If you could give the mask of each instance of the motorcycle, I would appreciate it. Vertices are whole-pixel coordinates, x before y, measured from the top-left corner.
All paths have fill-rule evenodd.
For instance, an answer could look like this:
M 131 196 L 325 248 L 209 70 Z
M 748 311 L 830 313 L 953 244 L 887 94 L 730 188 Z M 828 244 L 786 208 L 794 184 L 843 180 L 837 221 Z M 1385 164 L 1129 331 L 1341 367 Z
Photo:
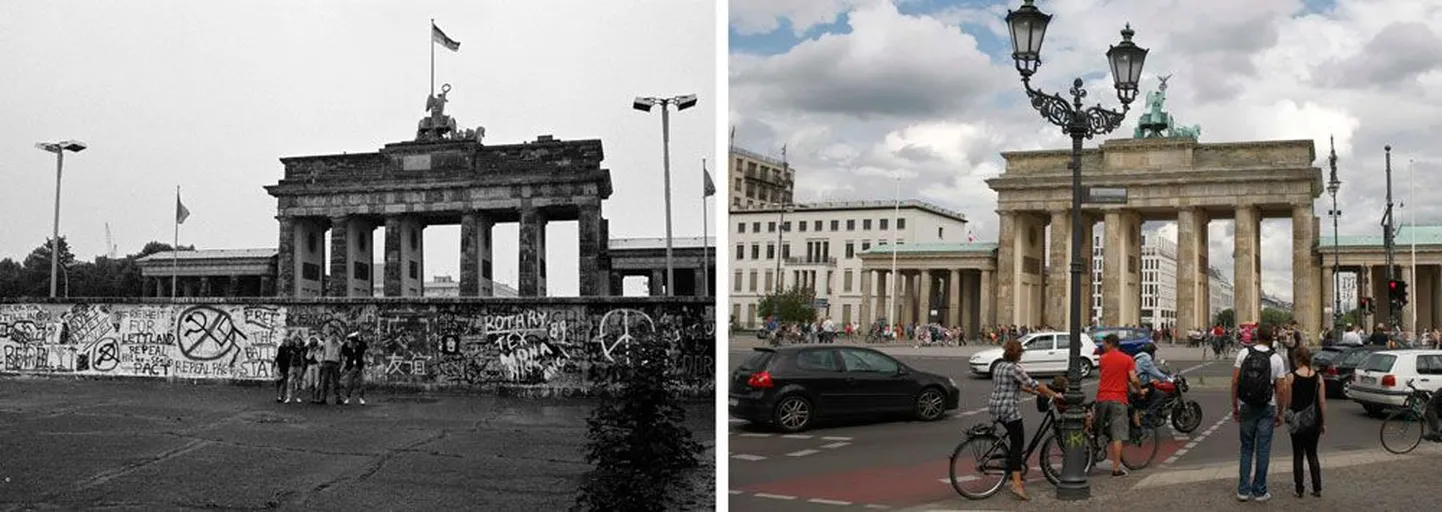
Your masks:
M 1164 382 L 1157 382 L 1153 384 L 1155 392 L 1163 393 L 1164 400 L 1153 420 L 1152 427 L 1159 428 L 1164 426 L 1169 419 L 1175 432 L 1189 433 L 1195 430 L 1200 425 L 1202 418 L 1201 406 L 1197 401 L 1186 399 L 1184 394 L 1190 389 L 1185 376 L 1177 375 L 1172 383 Z

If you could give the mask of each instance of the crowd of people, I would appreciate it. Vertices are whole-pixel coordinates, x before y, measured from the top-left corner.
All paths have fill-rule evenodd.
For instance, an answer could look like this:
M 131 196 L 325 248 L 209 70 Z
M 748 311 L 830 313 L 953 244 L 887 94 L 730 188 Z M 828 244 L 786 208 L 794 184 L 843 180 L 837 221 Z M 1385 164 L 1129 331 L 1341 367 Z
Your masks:
M 348 334 L 343 343 L 335 333 L 325 336 L 324 340 L 312 339 L 307 344 L 298 333 L 293 334 L 278 347 L 274 360 L 276 399 L 277 403 L 301 403 L 303 395 L 308 394 L 312 404 L 326 404 L 328 398 L 334 397 L 335 405 L 348 405 L 353 397 L 359 405 L 365 405 L 365 373 L 367 344 L 356 332 Z

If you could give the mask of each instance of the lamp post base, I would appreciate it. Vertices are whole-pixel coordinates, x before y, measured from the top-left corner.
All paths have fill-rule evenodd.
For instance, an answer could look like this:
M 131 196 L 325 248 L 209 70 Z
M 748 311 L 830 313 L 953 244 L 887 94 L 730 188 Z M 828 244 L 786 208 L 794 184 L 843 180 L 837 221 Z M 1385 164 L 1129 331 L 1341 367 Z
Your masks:
M 1067 482 L 1063 480 L 1059 482 L 1056 488 L 1056 498 L 1061 501 L 1081 501 L 1090 499 L 1091 496 L 1089 483 L 1085 481 L 1079 482 Z

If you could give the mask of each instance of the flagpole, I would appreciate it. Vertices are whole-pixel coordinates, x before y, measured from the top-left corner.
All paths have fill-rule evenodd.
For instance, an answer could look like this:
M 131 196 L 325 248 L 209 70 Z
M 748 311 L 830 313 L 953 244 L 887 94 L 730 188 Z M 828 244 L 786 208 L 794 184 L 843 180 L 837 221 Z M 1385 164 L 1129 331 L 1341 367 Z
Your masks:
M 703 263 L 702 267 L 703 277 L 703 286 L 701 292 L 701 296 L 705 297 L 710 295 L 709 264 L 709 249 L 707 211 L 708 204 L 706 192 L 704 188 L 705 183 L 703 182 L 703 241 Z M 702 160 L 703 174 L 703 180 L 706 180 L 706 160 L 703 156 Z
M 897 241 L 894 239 L 887 242 L 892 248 L 891 277 L 888 310 L 888 323 L 894 325 L 898 320 L 899 314 L 896 310 L 896 299 L 898 275 L 897 274 Z M 899 223 L 900 174 L 896 175 L 895 210 L 894 217 L 892 221 L 893 228 L 896 228 Z M 897 341 L 901 339 L 899 335 L 893 332 L 893 339 Z
M 177 210 L 175 218 L 174 233 L 174 244 L 172 248 L 172 291 L 171 298 L 175 298 L 177 291 L 178 267 L 178 237 L 179 215 Z M 177 184 L 177 205 L 180 205 L 180 186 Z
M 1412 282 L 1418 281 L 1416 251 L 1415 211 L 1416 207 L 1415 205 L 1407 207 L 1410 220 L 1410 228 L 1409 237 L 1411 240 L 1411 267 L 1410 278 Z M 1409 159 L 1409 167 L 1408 202 L 1412 202 L 1415 189 L 1415 175 L 1414 171 L 1415 161 Z M 1411 337 L 1418 338 L 1416 330 L 1417 318 L 1417 310 L 1416 303 L 1412 303 L 1413 313 L 1409 328 Z
M 431 19 L 432 30 L 429 32 L 428 37 L 431 43 L 430 46 L 430 95 L 434 96 L 434 55 L 435 37 L 434 33 L 435 31 L 434 18 Z

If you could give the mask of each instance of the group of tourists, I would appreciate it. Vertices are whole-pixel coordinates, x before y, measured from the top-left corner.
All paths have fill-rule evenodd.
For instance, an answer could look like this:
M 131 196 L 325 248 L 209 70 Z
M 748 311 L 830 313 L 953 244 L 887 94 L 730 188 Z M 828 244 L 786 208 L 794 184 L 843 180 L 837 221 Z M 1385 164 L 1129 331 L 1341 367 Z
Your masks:
M 348 405 L 353 396 L 360 405 L 366 405 L 364 394 L 365 377 L 364 372 L 367 344 L 357 332 L 351 332 L 342 343 L 337 333 L 325 336 L 324 341 L 313 339 L 307 344 L 297 332 L 283 342 L 276 352 L 274 363 L 276 374 L 276 403 L 302 403 L 302 392 L 309 392 L 311 404 L 326 404 L 328 398 L 333 396 L 335 405 Z

